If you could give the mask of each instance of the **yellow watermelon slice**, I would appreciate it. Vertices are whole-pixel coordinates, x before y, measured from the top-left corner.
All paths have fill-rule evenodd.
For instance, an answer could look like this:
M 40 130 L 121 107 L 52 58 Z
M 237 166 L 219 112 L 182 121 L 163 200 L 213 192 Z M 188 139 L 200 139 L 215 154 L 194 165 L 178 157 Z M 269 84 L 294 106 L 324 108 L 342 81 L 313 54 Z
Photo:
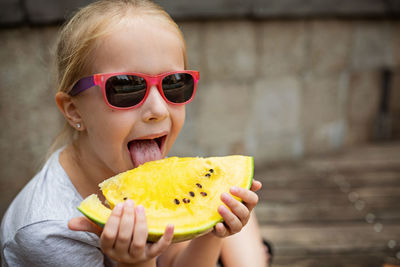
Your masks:
M 229 192 L 230 187 L 235 186 L 250 189 L 252 182 L 254 165 L 252 157 L 236 155 L 235 156 L 200 158 L 182 158 L 174 157 L 148 162 L 134 169 L 119 174 L 106 180 L 99 185 L 111 209 L 118 203 L 133 198 L 135 205 L 142 204 L 145 209 L 149 232 L 148 241 L 155 242 L 161 237 L 167 224 L 171 224 L 175 226 L 173 242 L 177 242 L 191 239 L 212 230 L 216 223 L 221 222 L 222 218 L 216 209 L 222 204 L 219 196 L 224 192 Z M 91 195 L 82 201 L 78 209 L 90 219 L 102 227 L 110 216 L 111 210 L 103 205 L 96 195 Z

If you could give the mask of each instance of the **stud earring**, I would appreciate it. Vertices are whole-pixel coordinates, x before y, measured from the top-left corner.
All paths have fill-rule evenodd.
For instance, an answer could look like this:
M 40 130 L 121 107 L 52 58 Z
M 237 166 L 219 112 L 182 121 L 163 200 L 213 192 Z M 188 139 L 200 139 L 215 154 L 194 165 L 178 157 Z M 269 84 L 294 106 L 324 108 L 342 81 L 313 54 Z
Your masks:
M 81 124 L 79 123 L 77 123 L 76 126 L 79 130 L 81 128 Z

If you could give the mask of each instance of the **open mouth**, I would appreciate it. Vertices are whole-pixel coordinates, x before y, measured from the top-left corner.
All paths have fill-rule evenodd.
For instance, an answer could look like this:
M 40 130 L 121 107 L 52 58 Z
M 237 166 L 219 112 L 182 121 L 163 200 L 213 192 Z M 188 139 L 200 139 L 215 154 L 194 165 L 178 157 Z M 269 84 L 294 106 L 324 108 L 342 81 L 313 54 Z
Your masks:
M 164 150 L 164 146 L 166 139 L 167 135 L 165 133 L 161 135 L 155 135 L 142 137 L 128 142 L 128 147 L 133 165 L 136 167 L 145 163 L 145 162 L 157 160 L 161 159 Z
M 162 152 L 162 150 L 166 137 L 166 135 L 159 137 L 154 139 L 154 140 L 157 144 L 161 152 Z

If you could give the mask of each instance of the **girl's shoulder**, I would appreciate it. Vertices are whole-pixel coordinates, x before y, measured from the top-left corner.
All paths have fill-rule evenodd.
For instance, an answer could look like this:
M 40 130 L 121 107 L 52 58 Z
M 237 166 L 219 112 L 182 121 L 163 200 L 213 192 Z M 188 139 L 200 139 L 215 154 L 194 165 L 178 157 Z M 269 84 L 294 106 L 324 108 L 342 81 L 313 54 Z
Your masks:
M 3 218 L 1 226 L 0 237 L 2 244 L 8 240 L 13 238 L 18 230 L 47 221 L 57 221 L 66 222 L 73 217 L 80 216 L 79 212 L 76 208 L 82 199 L 71 182 L 68 176 L 59 162 L 59 155 L 62 149 L 53 153 L 42 168 L 17 195 L 8 208 Z

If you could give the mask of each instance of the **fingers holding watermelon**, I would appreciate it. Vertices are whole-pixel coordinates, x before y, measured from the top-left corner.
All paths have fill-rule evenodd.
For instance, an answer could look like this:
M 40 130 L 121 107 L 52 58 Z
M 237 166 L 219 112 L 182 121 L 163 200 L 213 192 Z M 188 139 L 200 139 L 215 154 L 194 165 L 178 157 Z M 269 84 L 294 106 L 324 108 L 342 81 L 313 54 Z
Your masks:
M 243 227 L 244 225 L 241 221 L 238 216 L 233 213 L 232 211 L 225 207 L 226 206 L 221 205 L 218 209 L 219 214 L 220 213 L 224 220 L 224 224 L 223 225 L 227 228 L 223 237 L 235 234 L 239 232 Z
M 230 210 L 235 219 L 239 219 L 240 226 L 244 226 L 247 222 L 249 218 L 250 211 L 249 210 L 244 204 L 239 201 L 238 201 L 229 194 L 224 192 L 221 196 L 221 200 L 228 206 Z M 228 218 L 229 220 L 233 222 L 233 218 Z M 225 214 L 228 210 L 229 211 L 226 207 L 222 206 L 226 209 Z M 226 221 L 225 219 L 225 223 L 229 223 Z M 237 231 L 240 231 L 241 227 L 240 229 Z
M 140 205 L 135 207 L 132 200 L 128 200 L 123 203 L 119 203 L 113 210 L 108 220 L 105 225 L 102 233 L 100 237 L 102 251 L 111 258 L 121 263 L 129 263 L 129 264 L 148 261 L 161 254 L 171 243 L 173 237 L 174 229 L 171 225 L 167 226 L 164 234 L 158 242 L 151 244 L 147 243 L 148 230 L 144 208 Z
M 253 208 L 257 205 L 259 199 L 257 194 L 254 192 L 243 188 L 237 187 L 233 187 L 230 189 L 230 193 L 233 195 L 242 199 L 243 203 L 248 209 L 251 212 Z
M 174 231 L 174 226 L 170 224 L 168 224 L 165 230 L 163 235 L 159 241 L 155 243 L 148 245 L 148 249 L 147 254 L 150 257 L 155 257 L 159 255 L 168 248 L 168 247 L 172 242 Z
M 119 255 L 123 255 L 128 253 L 132 238 L 133 234 L 133 230 L 136 228 L 135 221 L 135 210 L 133 201 L 129 199 L 124 203 L 122 217 L 121 215 L 120 219 L 117 236 L 114 242 L 113 251 Z M 104 231 L 106 232 L 106 226 Z M 104 240 L 101 238 L 102 242 Z
M 114 243 L 116 243 L 121 217 L 123 210 L 123 203 L 119 203 L 112 211 L 111 215 L 106 223 L 102 233 L 100 237 L 101 245 L 101 247 L 104 253 L 108 254 L 109 256 L 113 258 L 115 257 L 114 248 Z
M 215 234 L 220 237 L 225 237 L 236 233 L 242 230 L 249 220 L 251 212 L 258 202 L 258 195 L 254 192 L 261 188 L 261 183 L 257 181 L 253 181 L 253 184 L 250 190 L 244 188 L 238 187 L 231 187 L 230 192 L 233 196 L 240 198 L 242 202 L 236 199 L 229 194 L 225 193 L 221 194 L 221 200 L 227 207 L 221 205 L 218 209 L 218 211 L 223 218 L 225 223 L 219 223 L 215 226 L 214 231 Z
M 146 220 L 145 213 L 143 206 L 139 205 L 140 206 L 137 206 L 135 210 L 136 214 L 136 224 L 134 228 L 133 239 L 130 245 L 129 252 L 132 256 L 137 257 L 138 257 L 142 254 L 144 249 L 145 249 L 148 232 L 147 224 Z

